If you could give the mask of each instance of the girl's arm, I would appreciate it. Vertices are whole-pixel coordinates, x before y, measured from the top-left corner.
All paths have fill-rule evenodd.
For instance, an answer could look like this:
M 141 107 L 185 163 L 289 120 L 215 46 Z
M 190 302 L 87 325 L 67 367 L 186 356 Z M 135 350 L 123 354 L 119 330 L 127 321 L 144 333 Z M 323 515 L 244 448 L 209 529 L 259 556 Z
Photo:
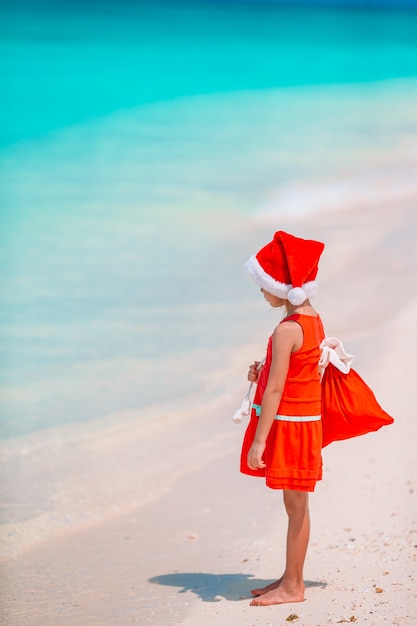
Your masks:
M 301 347 L 303 340 L 303 333 L 299 324 L 290 321 L 281 323 L 274 331 L 272 342 L 272 360 L 267 385 L 263 395 L 261 411 L 253 443 L 249 451 L 247 460 L 248 466 L 252 469 L 264 468 L 265 464 L 262 457 L 264 452 L 267 438 L 275 418 L 276 412 L 280 402 L 288 372 L 290 357 L 292 352 L 297 350 Z

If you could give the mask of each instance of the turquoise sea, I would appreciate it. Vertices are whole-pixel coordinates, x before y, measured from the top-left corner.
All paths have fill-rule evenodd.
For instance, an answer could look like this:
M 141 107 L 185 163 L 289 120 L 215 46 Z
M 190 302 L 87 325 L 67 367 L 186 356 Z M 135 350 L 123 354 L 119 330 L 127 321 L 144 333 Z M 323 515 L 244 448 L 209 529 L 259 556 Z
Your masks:
M 0 401 L 2 438 L 13 438 L 66 424 L 83 423 L 119 411 L 141 409 L 197 393 L 215 393 L 204 378 L 238 345 L 247 340 L 252 315 L 258 303 L 254 288 L 242 270 L 245 259 L 260 246 L 259 224 L 270 224 L 271 234 L 279 227 L 281 218 L 346 208 L 348 204 L 378 200 L 379 195 L 400 196 L 411 191 L 417 148 L 417 7 L 370 3 L 188 2 L 81 2 L 6 2 L 1 5 L 0 45 L 2 70 L 0 135 L 1 219 Z

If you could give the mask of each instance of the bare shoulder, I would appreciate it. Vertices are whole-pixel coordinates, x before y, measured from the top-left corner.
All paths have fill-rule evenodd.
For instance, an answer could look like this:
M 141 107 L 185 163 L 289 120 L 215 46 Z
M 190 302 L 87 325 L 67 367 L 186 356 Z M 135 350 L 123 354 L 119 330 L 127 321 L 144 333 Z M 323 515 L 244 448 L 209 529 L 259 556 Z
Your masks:
M 289 348 L 293 351 L 298 350 L 301 346 L 303 342 L 303 331 L 301 326 L 296 322 L 290 320 L 281 322 L 275 329 L 273 335 L 273 342 L 276 347 L 285 347 Z
M 297 336 L 302 335 L 302 330 L 301 326 L 297 322 L 290 320 L 286 321 L 282 321 L 275 329 L 273 335 L 277 337 Z

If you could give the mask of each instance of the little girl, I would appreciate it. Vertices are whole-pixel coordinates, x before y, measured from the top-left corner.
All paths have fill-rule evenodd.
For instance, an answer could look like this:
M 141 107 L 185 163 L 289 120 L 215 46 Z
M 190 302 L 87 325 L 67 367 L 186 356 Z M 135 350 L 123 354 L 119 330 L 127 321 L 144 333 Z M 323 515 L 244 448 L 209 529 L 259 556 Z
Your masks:
M 319 316 L 310 303 L 310 298 L 316 294 L 318 262 L 325 245 L 320 242 L 298 238 L 279 230 L 269 243 L 247 262 L 246 267 L 249 273 L 260 286 L 265 299 L 273 308 L 286 307 L 286 317 L 278 324 L 269 340 L 264 366 L 256 362 L 249 368 L 248 379 L 257 385 L 251 417 L 243 442 L 241 460 L 241 473 L 265 477 L 267 486 L 273 489 L 282 489 L 285 507 L 288 515 L 287 549 L 285 570 L 281 578 L 266 587 L 252 590 L 254 606 L 304 601 L 303 569 L 309 538 L 310 526 L 308 504 L 308 492 L 314 491 L 316 483 L 322 476 L 322 459 L 321 389 L 318 363 L 320 356 L 320 344 L 324 337 L 324 330 Z

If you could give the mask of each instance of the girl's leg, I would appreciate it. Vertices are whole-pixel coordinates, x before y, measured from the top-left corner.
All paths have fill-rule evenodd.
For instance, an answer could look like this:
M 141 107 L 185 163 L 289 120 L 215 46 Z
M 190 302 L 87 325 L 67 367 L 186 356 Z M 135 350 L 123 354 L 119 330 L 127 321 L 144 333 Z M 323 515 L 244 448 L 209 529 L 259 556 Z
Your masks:
M 262 589 L 253 590 L 254 595 L 260 595 L 251 602 L 252 605 L 262 605 L 279 604 L 289 602 L 304 601 L 304 590 L 303 569 L 310 533 L 310 523 L 308 505 L 308 493 L 289 490 L 284 490 L 284 502 L 288 516 L 286 567 L 283 577 L 276 582 Z

